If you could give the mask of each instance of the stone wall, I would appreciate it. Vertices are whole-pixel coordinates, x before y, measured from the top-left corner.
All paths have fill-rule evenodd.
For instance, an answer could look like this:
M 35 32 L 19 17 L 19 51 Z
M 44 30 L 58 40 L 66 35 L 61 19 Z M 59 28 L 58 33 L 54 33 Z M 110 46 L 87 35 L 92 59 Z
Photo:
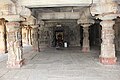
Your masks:
M 69 39 L 70 43 L 70 46 L 80 46 L 80 26 L 70 26 L 69 29 L 70 29 L 69 32 L 69 37 L 70 41 Z
M 68 42 L 69 46 L 80 46 L 80 26 L 79 26 L 75 23 L 62 23 L 62 25 L 64 33 L 64 37 L 63 42 L 66 42 L 64 41 Z M 52 25 L 51 25 L 48 23 L 45 24 L 48 26 L 40 27 L 39 30 L 39 43 L 42 48 L 45 47 L 51 47 L 55 46 L 55 31 L 57 23 L 56 25 L 56 23 L 52 23 Z

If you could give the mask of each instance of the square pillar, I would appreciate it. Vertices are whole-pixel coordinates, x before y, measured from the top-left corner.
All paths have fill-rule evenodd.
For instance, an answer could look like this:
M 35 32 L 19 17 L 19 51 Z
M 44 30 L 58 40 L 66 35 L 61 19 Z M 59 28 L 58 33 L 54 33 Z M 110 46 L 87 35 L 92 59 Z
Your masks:
M 7 68 L 20 68 L 23 64 L 24 63 L 23 60 L 24 60 L 22 56 L 23 55 L 23 51 L 21 43 L 22 41 L 21 42 L 22 38 L 21 34 L 22 36 L 21 29 L 22 29 L 19 22 L 14 22 L 16 21 L 12 22 L 7 22 L 6 24 L 8 35 L 8 39 L 7 37 L 8 41 L 8 46 L 9 44 L 8 53 L 9 51 L 8 55 Z
M 115 64 L 117 59 L 115 55 L 115 50 L 114 37 L 115 37 L 114 34 L 113 26 L 115 22 L 111 20 L 104 20 L 100 23 L 102 26 L 102 33 L 101 31 L 102 35 L 101 34 L 102 38 L 101 51 L 100 58 L 100 62 L 103 64 Z

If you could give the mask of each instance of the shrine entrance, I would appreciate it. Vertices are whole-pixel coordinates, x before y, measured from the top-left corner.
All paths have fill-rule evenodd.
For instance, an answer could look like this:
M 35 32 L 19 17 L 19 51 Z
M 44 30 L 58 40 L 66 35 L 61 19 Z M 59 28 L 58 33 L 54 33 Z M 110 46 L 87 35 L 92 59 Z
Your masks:
M 53 34 L 54 38 L 53 42 L 54 40 L 54 47 L 63 47 L 64 45 L 63 46 L 64 40 L 64 29 L 61 25 L 57 25 L 55 28 L 54 33 L 53 31 L 54 36 Z

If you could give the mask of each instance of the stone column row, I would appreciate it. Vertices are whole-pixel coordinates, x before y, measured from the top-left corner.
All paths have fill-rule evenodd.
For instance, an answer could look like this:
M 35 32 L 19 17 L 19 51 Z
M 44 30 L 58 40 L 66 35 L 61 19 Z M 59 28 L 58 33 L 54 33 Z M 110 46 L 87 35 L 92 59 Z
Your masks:
M 101 38 L 102 40 L 101 47 L 100 62 L 103 64 L 115 64 L 117 59 L 115 55 L 115 51 L 114 36 L 115 38 L 114 34 L 113 25 L 116 23 L 114 21 L 110 20 L 104 20 L 100 23 L 102 26 L 101 35 L 102 37 Z M 83 27 L 83 42 L 82 51 L 85 52 L 89 52 L 90 51 L 89 38 L 89 26 L 91 25 L 82 25 Z

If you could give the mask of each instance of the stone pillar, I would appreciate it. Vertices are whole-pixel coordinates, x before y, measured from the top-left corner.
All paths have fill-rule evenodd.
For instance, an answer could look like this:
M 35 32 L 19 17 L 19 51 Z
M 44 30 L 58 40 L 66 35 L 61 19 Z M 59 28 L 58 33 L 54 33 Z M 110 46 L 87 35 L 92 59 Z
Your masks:
M 89 52 L 90 51 L 89 38 L 89 28 L 90 24 L 86 24 L 82 25 L 83 27 L 83 41 L 82 52 Z
M 26 30 L 27 30 L 26 39 L 27 39 L 27 43 L 28 45 L 32 45 L 31 32 L 31 27 L 29 25 Z
M 23 47 L 23 43 L 22 36 L 22 29 L 23 25 L 22 24 L 22 20 L 20 23 L 20 31 L 19 31 L 21 39 L 21 43 L 20 41 L 21 45 L 19 45 Z
M 30 26 L 29 31 L 29 45 L 32 45 L 32 37 L 31 34 L 32 36 L 31 31 L 32 28 Z
M 28 46 L 29 44 L 29 28 L 27 26 L 26 31 L 26 39 Z
M 98 14 L 96 17 L 102 20 L 104 20 L 100 23 L 102 26 L 102 33 L 101 31 L 102 36 L 101 34 L 102 40 L 101 49 L 100 62 L 104 64 L 115 64 L 117 59 L 115 55 L 115 51 L 114 36 L 115 38 L 114 33 L 113 26 L 115 22 L 113 21 L 112 20 L 116 18 L 118 16 L 120 16 L 117 12 L 118 12 L 118 4 L 112 0 L 100 0 L 99 3 L 96 4 L 92 6 L 91 11 L 92 15 L 95 16 L 93 15 Z
M 7 53 L 8 51 L 7 52 L 7 47 L 6 34 L 6 26 L 5 25 L 6 23 L 4 18 L 1 18 L 0 21 L 0 46 L 1 44 L 0 49 L 0 53 Z
M 115 22 L 111 20 L 104 20 L 101 22 L 102 28 L 102 33 L 101 31 L 102 35 L 101 34 L 102 38 L 101 51 L 100 59 L 100 62 L 104 64 L 115 64 L 117 59 L 115 56 L 115 50 L 114 37 L 114 33 L 113 26 Z
M 32 36 L 32 44 L 33 50 L 38 51 L 38 28 L 32 28 L 32 32 L 31 30 Z
M 8 46 L 9 44 L 8 52 L 9 50 L 8 56 L 7 67 L 10 68 L 20 68 L 21 67 L 23 63 L 23 59 L 22 54 L 23 56 L 23 50 L 21 44 L 22 40 L 21 42 L 22 39 L 21 34 L 22 36 L 21 32 L 21 28 L 22 29 L 19 22 L 9 22 L 6 24 L 8 35 L 8 39 L 7 37 L 8 41 Z

